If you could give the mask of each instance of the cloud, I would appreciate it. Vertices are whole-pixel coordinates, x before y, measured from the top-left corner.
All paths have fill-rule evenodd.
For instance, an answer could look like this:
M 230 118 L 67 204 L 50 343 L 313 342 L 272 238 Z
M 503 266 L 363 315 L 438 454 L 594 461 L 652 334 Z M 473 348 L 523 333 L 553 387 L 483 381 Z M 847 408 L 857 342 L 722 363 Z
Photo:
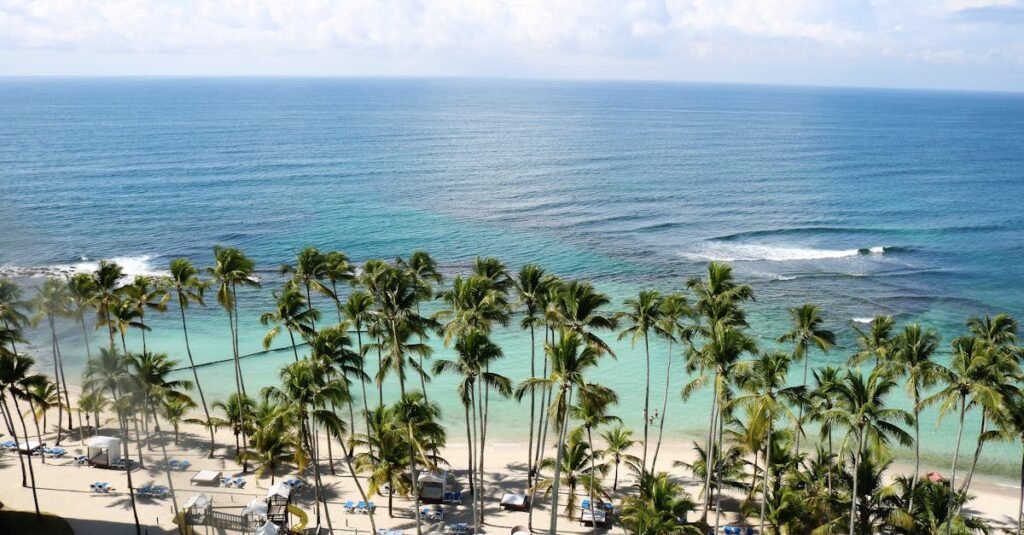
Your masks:
M 338 65 L 390 65 L 397 75 L 411 63 L 432 67 L 439 74 L 456 74 L 483 68 L 515 75 L 574 73 L 604 76 L 610 67 L 642 77 L 641 67 L 651 73 L 714 68 L 714 64 L 780 65 L 803 62 L 808 69 L 847 62 L 900 61 L 937 65 L 970 62 L 1019 62 L 1024 34 L 1011 26 L 1024 19 L 1024 8 L 1019 0 L 829 0 L 221 0 L 0 0 L 0 52 L 5 58 L 52 57 L 118 61 L 146 55 L 180 56 L 204 65 L 220 57 L 239 58 L 224 66 L 225 71 L 244 70 L 236 62 L 276 64 L 273 58 L 321 58 L 337 74 Z M 0 65 L 0 74 L 16 69 Z

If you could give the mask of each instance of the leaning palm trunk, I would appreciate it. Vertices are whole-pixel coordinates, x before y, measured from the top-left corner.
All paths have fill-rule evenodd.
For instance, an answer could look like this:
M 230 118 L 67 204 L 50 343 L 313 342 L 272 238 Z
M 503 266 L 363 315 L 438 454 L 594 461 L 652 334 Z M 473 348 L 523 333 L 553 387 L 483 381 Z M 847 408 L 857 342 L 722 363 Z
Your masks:
M 422 535 L 422 523 L 420 507 L 420 495 L 419 490 L 417 468 L 415 447 L 414 445 L 415 437 L 413 433 L 411 424 L 408 429 L 409 435 L 409 445 L 410 467 L 412 482 L 412 488 L 414 500 L 415 514 L 417 535 Z
M 598 525 L 595 514 L 595 498 L 594 485 L 597 472 L 596 471 L 595 460 L 596 454 L 593 445 L 591 426 L 587 425 L 586 428 L 588 442 L 591 448 L 590 462 L 591 468 L 589 490 L 589 507 L 591 518 L 593 531 L 596 535 L 598 529 Z
M 35 479 L 31 453 L 28 456 L 28 465 L 36 516 L 41 518 L 41 514 L 39 506 Z M 15 411 L 18 412 L 24 438 L 27 446 L 28 443 L 28 432 L 23 417 L 20 412 L 20 408 L 15 393 L 11 390 L 11 395 L 14 405 Z M 19 452 L 21 452 L 20 444 L 17 444 L 17 440 L 15 439 Z
M 5 415 L 5 421 L 9 420 L 8 429 L 16 445 L 19 444 L 17 432 L 13 422 L 13 417 L 6 401 L 6 396 L 2 390 L 0 390 L 0 399 Z M 24 461 L 24 455 L 20 447 L 16 448 L 22 470 L 22 487 L 28 486 L 28 482 L 26 475 Z M 33 497 L 36 504 L 37 514 L 38 512 L 38 500 L 36 493 L 34 479 L 34 473 L 32 473 L 32 481 Z M 31 472 L 31 459 L 29 456 L 29 472 Z M 27 443 L 27 433 L 23 436 Z M 22 428 L 25 429 L 24 423 L 22 419 Z
M 154 415 L 154 430 L 157 435 L 160 442 L 163 459 L 168 486 L 169 493 L 171 497 L 174 516 L 176 519 L 178 515 L 178 505 L 171 475 L 171 469 L 169 463 L 169 458 L 167 454 L 166 443 L 166 438 L 162 434 L 158 419 Z M 273 477 L 273 470 L 271 470 L 272 475 Z
M 1018 508 L 1018 512 L 1017 535 L 1021 535 L 1024 528 L 1024 454 L 1022 454 L 1021 465 L 1020 495 Z M 1024 436 L 1022 436 L 1022 445 L 1024 445 Z
M 529 438 L 527 454 L 527 488 L 532 487 L 534 479 L 533 452 L 534 450 L 534 430 L 536 410 L 536 391 L 531 389 L 530 411 Z M 535 328 L 531 322 L 530 329 L 531 350 L 530 371 L 530 377 L 536 377 L 536 364 L 535 366 L 536 355 Z
M 767 435 L 767 440 L 765 470 L 762 480 L 762 500 L 760 512 L 760 528 L 759 533 L 766 534 L 765 528 L 766 508 L 768 496 L 771 472 L 771 465 L 772 437 L 773 432 L 771 423 L 769 423 Z M 756 476 L 756 464 L 754 472 Z M 755 464 L 756 462 L 756 454 L 755 456 Z
M 648 441 L 650 418 L 649 408 L 650 396 L 650 356 L 648 336 L 646 330 L 644 333 L 645 359 L 645 386 L 644 409 L 643 415 L 644 417 L 642 466 L 643 472 L 647 470 Z
M 864 429 L 863 425 L 859 430 L 858 437 L 857 451 L 855 457 L 851 501 L 849 534 L 854 535 L 856 524 L 856 510 L 858 498 L 859 469 L 864 451 Z
M 955 490 L 957 464 L 961 443 L 965 416 L 967 405 L 966 399 L 962 398 L 959 419 L 957 439 L 951 470 L 950 489 L 947 505 L 947 525 L 946 534 L 950 535 L 952 527 L 952 520 L 954 516 L 954 503 L 953 499 L 956 494 Z
M 474 486 L 474 468 L 473 445 L 473 438 L 471 426 L 469 405 L 467 403 L 464 408 L 466 428 L 468 463 L 468 473 L 471 497 Z M 472 515 L 474 531 L 479 527 L 475 498 L 472 502 Z
M 343 441 L 340 441 L 348 470 L 355 484 L 363 502 L 369 503 L 369 499 L 357 475 L 351 461 L 353 455 L 351 455 Z M 368 515 L 371 525 L 371 534 L 377 533 L 374 517 L 375 511 L 369 509 Z
M 801 437 L 803 433 L 803 414 L 804 404 L 800 403 L 798 409 L 798 416 L 797 418 L 795 448 L 797 456 L 799 457 L 801 449 Z M 806 389 L 807 385 L 807 381 L 809 358 L 806 348 L 804 348 L 802 352 L 804 362 L 803 379 L 802 386 Z
M 718 395 L 719 397 L 718 387 L 719 377 L 717 371 L 714 380 L 714 392 L 710 414 L 711 421 L 709 427 L 708 437 L 706 442 L 705 479 L 703 493 L 703 511 L 701 517 L 701 523 L 706 521 L 711 502 L 711 491 L 712 467 L 715 461 L 714 440 L 716 425 L 718 422 Z
M 719 419 L 717 445 L 716 447 L 719 452 L 719 460 L 715 465 L 715 488 L 716 492 L 715 511 L 715 526 L 714 533 L 718 534 L 721 515 L 721 505 L 722 491 L 723 487 L 721 469 L 724 464 L 721 460 L 725 456 L 722 451 L 723 443 L 724 425 L 722 411 L 722 403 L 719 403 Z
M 552 488 L 552 507 L 549 533 L 553 534 L 558 533 L 558 510 L 559 492 L 561 471 L 565 448 L 564 445 L 568 428 L 569 417 L 568 410 L 571 405 L 572 391 L 572 385 L 567 388 L 563 387 L 563 393 L 566 400 L 564 403 L 564 408 L 558 442 Z
M 186 351 L 196 387 L 199 395 L 206 420 L 205 419 L 210 435 L 210 452 L 207 458 L 212 458 L 216 447 L 214 428 L 212 424 L 208 408 L 191 351 L 184 308 L 179 306 L 180 310 Z M 183 298 L 179 295 L 179 301 L 183 303 Z
M 918 481 L 920 469 L 920 442 L 919 419 L 920 409 L 919 390 L 915 381 L 913 388 L 914 420 L 914 428 L 915 462 L 915 466 L 911 482 L 907 512 L 912 513 L 913 509 L 915 490 Z
M 51 333 L 52 350 L 54 361 L 54 370 L 56 390 L 58 403 L 58 424 L 56 444 L 59 445 L 61 441 L 61 437 L 64 403 L 60 401 L 61 396 L 62 384 L 66 403 L 68 407 L 68 430 L 71 431 L 72 427 L 72 423 L 70 411 L 70 402 L 67 395 L 67 391 L 66 382 L 63 382 L 63 378 L 61 358 L 58 341 L 56 333 L 54 319 L 52 314 L 47 314 L 47 318 Z
M 978 462 L 980 458 L 985 441 L 983 438 L 986 431 L 987 423 L 987 415 L 983 409 L 981 425 L 975 452 L 972 463 L 964 483 L 959 492 L 965 495 L 968 491 Z
M 664 428 L 669 392 L 671 370 L 672 358 L 672 339 L 669 337 L 668 348 L 668 357 L 665 374 L 665 383 L 663 397 L 663 403 L 662 410 L 660 415 L 659 424 L 658 436 L 654 453 L 652 458 L 650 471 L 652 474 L 656 473 L 656 465 L 661 446 Z

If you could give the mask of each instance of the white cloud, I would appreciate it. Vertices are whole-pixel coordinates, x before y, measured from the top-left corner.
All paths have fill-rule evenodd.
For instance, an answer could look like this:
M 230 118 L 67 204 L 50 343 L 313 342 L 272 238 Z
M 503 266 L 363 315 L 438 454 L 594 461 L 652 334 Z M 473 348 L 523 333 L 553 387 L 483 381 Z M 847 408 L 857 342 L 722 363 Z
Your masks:
M 402 75 L 409 62 L 438 65 L 437 74 L 462 73 L 485 65 L 499 72 L 503 64 L 514 74 L 559 74 L 568 66 L 599 65 L 590 76 L 602 77 L 611 64 L 628 73 L 642 66 L 655 75 L 680 64 L 709 69 L 714 62 L 789 63 L 799 60 L 810 66 L 850 61 L 904 61 L 930 64 L 1020 62 L 1024 27 L 1004 22 L 1001 28 L 983 27 L 985 18 L 963 19 L 966 11 L 1021 8 L 1020 0 L 742 0 L 489 0 L 0 0 L 0 50 L 7 58 L 46 53 L 56 57 L 122 58 L 138 55 L 177 55 L 201 61 L 226 55 L 246 60 L 289 56 L 345 58 L 345 65 L 363 64 L 367 58 Z M 0 63 L 0 73 L 17 73 Z M 238 65 L 224 65 L 229 73 Z

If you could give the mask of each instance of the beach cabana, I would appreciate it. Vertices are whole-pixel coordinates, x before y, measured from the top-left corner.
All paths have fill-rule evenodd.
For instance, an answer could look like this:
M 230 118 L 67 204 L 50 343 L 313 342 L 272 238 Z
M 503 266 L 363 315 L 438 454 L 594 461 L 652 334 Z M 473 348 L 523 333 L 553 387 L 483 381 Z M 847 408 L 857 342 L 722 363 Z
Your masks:
M 281 482 L 274 485 L 269 488 L 266 496 L 267 514 L 267 520 L 279 526 L 286 526 L 288 521 L 288 507 L 290 503 L 291 486 L 285 483 Z
M 122 457 L 120 450 L 121 443 L 118 438 L 103 436 L 95 436 L 86 440 L 87 452 L 87 460 L 90 465 L 105 468 L 110 468 L 114 463 Z
M 505 493 L 501 499 L 500 504 L 503 509 L 517 511 L 527 511 L 529 508 L 529 497 L 523 494 L 519 494 Z
M 417 479 L 417 483 L 419 487 L 419 495 L 421 503 L 430 504 L 438 504 L 443 503 L 448 481 L 448 472 L 435 472 L 434 471 L 421 473 Z
M 17 444 L 17 449 L 23 453 L 27 454 L 31 454 L 41 446 L 40 442 L 33 440 L 27 440 L 23 441 L 19 441 Z
M 215 485 L 219 483 L 222 475 L 222 471 L 212 470 L 201 470 L 194 475 L 191 479 L 192 482 L 197 485 Z
M 255 530 L 254 535 L 278 535 L 280 530 L 278 526 L 270 522 L 267 522 Z

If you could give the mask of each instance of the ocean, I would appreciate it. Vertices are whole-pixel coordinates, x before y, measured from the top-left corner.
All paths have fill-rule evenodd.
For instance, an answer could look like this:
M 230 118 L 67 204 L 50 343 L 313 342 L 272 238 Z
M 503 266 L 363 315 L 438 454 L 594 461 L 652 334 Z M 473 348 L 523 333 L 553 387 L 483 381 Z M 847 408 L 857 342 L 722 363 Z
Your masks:
M 466 272 L 475 255 L 497 255 L 512 268 L 534 261 L 563 277 L 591 280 L 616 306 L 642 288 L 677 291 L 712 260 L 729 261 L 739 279 L 754 286 L 757 301 L 749 306 L 753 330 L 767 349 L 788 329 L 787 308 L 810 302 L 820 305 L 841 343 L 830 354 L 812 354 L 812 366 L 843 363 L 856 349 L 851 325 L 883 312 L 940 331 L 945 362 L 949 340 L 965 332 L 964 321 L 970 315 L 1008 312 L 1024 320 L 1024 95 L 696 84 L 483 80 L 242 78 L 238 79 L 0 79 L 0 271 L 30 286 L 41 279 L 31 273 L 89 269 L 100 258 L 118 259 L 130 273 L 160 273 L 172 258 L 186 256 L 200 266 L 211 265 L 214 244 L 236 245 L 256 260 L 265 287 L 241 294 L 241 350 L 257 353 L 265 330 L 257 316 L 271 307 L 270 289 L 282 283 L 276 269 L 306 245 L 342 250 L 357 262 L 428 250 L 449 277 Z M 616 389 L 622 398 L 617 414 L 634 427 L 641 425 L 643 354 L 627 342 L 613 342 L 618 358 L 604 362 L 592 378 Z M 227 317 L 216 305 L 188 311 L 196 361 L 210 363 L 230 356 Z M 677 353 L 671 381 L 668 431 L 674 439 L 698 436 L 707 419 L 708 391 L 683 404 L 677 394 L 687 379 Z M 931 410 L 924 418 L 924 449 L 930 469 L 948 470 L 956 429 L 953 417 L 936 426 Z M 529 371 L 529 334 L 511 327 L 494 333 L 506 356 L 497 369 L 520 381 Z M 498 400 L 491 405 L 498 441 L 525 442 L 529 406 Z M 150 317 L 149 347 L 185 361 L 177 314 Z M 248 386 L 268 385 L 292 355 L 285 350 L 243 360 Z M 64 324 L 60 339 L 71 378 L 78 378 L 86 353 L 79 328 Z M 439 377 L 430 384 L 431 399 L 443 404 L 445 421 L 457 429 L 461 412 L 453 395 L 454 377 Z M 222 398 L 233 388 L 231 365 L 210 365 L 200 371 L 209 398 Z M 987 446 L 983 469 L 1008 473 L 1019 461 L 1018 446 Z M 46 332 L 29 333 L 44 371 L 52 366 Z M 652 346 L 658 402 L 667 358 L 664 344 Z M 980 419 L 974 414 L 965 433 L 965 453 L 971 449 Z M 435 342 L 435 358 L 452 358 L 452 351 Z M 334 317 L 333 306 L 320 301 L 325 319 Z M 893 404 L 909 407 L 902 393 Z

